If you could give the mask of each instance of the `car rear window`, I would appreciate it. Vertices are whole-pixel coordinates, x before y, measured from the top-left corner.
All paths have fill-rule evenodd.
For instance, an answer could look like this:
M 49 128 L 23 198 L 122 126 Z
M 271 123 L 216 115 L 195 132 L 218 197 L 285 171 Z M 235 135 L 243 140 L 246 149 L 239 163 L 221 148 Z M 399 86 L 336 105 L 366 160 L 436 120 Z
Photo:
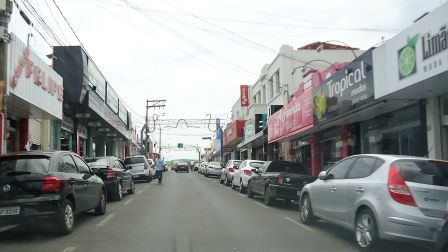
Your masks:
M 432 160 L 401 160 L 393 163 L 393 164 L 398 170 L 400 174 L 403 178 L 406 181 L 424 184 L 440 186 L 448 187 L 448 162 Z
M 209 166 L 214 167 L 221 167 L 221 164 L 218 162 L 210 162 Z
M 144 157 L 129 157 L 131 158 L 126 158 L 124 161 L 125 164 L 128 165 L 137 164 L 144 163 L 145 161 Z
M 304 167 L 301 163 L 287 162 L 272 162 L 268 168 L 267 172 L 285 172 L 299 174 L 309 174 L 309 170 Z
M 6 176 L 26 174 L 47 173 L 49 169 L 50 158 L 47 156 L 38 155 L 40 156 L 29 155 L 23 156 L 5 156 L 0 158 L 0 176 Z
M 253 168 L 257 168 L 256 169 L 261 167 L 264 163 L 265 162 L 249 162 L 249 166 Z
M 89 165 L 90 166 L 94 167 L 97 166 L 108 166 L 110 165 L 109 162 L 110 161 L 109 158 L 96 158 L 92 159 L 87 159 L 86 161 Z

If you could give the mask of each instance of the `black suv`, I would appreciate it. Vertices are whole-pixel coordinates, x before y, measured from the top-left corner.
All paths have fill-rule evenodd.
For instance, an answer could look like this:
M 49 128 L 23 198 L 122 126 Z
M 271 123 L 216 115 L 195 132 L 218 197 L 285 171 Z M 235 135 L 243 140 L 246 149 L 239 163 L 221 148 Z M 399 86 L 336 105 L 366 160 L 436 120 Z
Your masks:
M 104 215 L 106 211 L 106 189 L 102 180 L 93 173 L 81 157 L 73 153 L 64 151 L 44 152 L 31 151 L 7 154 L 0 157 L 0 224 L 22 224 L 26 225 L 33 224 L 51 224 L 60 234 L 68 234 L 72 232 L 75 222 L 75 214 L 94 209 L 97 215 Z
M 248 197 L 251 198 L 256 194 L 264 196 L 264 201 L 266 205 L 271 205 L 275 199 L 298 200 L 297 192 L 301 190 L 303 186 L 316 180 L 316 177 L 309 175 L 309 170 L 300 163 L 297 163 L 285 161 L 268 161 L 259 168 L 255 170 L 255 175 L 249 180 L 247 191 Z
M 93 172 L 102 179 L 106 186 L 108 195 L 111 200 L 118 201 L 122 200 L 123 196 L 123 192 L 130 194 L 133 194 L 135 190 L 135 186 L 133 178 L 133 174 L 129 171 L 133 167 L 126 167 L 124 163 L 119 158 L 112 156 L 103 157 L 89 158 L 85 160 L 89 165 Z

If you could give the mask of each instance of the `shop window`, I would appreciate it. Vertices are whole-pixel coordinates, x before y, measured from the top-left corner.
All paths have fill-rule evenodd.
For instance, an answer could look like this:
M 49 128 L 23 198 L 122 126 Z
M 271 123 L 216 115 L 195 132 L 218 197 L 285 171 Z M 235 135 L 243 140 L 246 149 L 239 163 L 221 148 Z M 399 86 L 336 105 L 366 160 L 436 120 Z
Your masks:
M 425 156 L 427 153 L 426 131 L 422 125 L 420 117 L 421 113 L 419 106 L 415 105 L 407 108 L 372 119 L 361 124 L 363 139 L 362 138 L 363 153 L 382 154 L 393 154 L 419 156 Z
M 321 141 L 320 145 L 321 153 L 321 161 L 323 169 L 325 170 L 337 162 L 342 159 L 342 140 L 340 136 L 328 139 Z
M 443 157 L 444 159 L 448 159 L 448 95 L 441 97 L 441 113 L 442 135 L 442 141 Z

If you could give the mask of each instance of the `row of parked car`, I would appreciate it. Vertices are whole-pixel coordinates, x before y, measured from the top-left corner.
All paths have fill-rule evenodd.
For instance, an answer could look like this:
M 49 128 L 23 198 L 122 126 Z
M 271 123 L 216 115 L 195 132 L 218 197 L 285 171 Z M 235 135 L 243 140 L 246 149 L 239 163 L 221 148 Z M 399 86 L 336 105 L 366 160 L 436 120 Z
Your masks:
M 45 226 L 61 234 L 68 234 L 72 232 L 75 224 L 75 215 L 92 210 L 98 215 L 105 215 L 107 200 L 120 201 L 123 197 L 123 193 L 133 194 L 135 190 L 135 181 L 140 180 L 150 182 L 155 174 L 155 170 L 144 156 L 134 156 L 121 160 L 116 157 L 100 157 L 85 160 L 75 153 L 64 151 L 42 152 L 36 151 L 6 154 L 0 157 L 0 221 L 2 225 L 22 224 L 40 227 Z
M 369 251 L 378 247 L 382 240 L 395 240 L 399 241 L 412 240 L 435 245 L 437 251 L 448 252 L 448 161 L 406 156 L 366 154 L 351 156 L 340 161 L 325 171 L 320 172 L 317 177 L 311 176 L 311 169 L 300 164 L 286 161 L 230 160 L 223 168 L 219 162 L 202 163 L 197 170 L 208 177 L 215 176 L 224 184 L 245 193 L 251 198 L 257 195 L 262 196 L 266 205 L 271 205 L 276 199 L 281 199 L 297 201 L 299 205 L 299 220 L 306 225 L 314 225 L 318 219 L 335 224 L 353 231 L 356 243 L 361 251 Z

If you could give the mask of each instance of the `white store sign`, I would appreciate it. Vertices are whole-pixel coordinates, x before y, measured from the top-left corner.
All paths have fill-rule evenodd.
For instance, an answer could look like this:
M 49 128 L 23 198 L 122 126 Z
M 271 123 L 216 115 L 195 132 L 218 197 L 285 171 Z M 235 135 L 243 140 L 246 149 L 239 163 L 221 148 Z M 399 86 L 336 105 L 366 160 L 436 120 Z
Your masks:
M 373 51 L 375 99 L 382 97 L 437 75 L 448 70 L 448 2 L 441 6 L 412 25 Z
M 19 97 L 30 104 L 58 119 L 62 119 L 63 85 L 63 78 L 55 72 L 45 61 L 40 58 L 24 43 L 15 35 L 11 33 L 11 40 L 8 46 L 7 85 L 6 94 Z

